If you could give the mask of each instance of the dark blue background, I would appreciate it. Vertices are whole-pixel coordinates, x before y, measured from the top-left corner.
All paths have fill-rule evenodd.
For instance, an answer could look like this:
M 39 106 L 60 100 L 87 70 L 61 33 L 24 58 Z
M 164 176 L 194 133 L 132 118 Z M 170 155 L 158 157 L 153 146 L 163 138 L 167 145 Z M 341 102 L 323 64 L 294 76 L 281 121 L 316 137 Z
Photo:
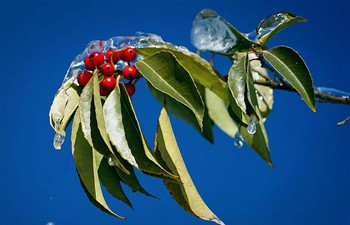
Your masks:
M 307 18 L 309 22 L 294 25 L 276 36 L 269 42 L 269 47 L 284 44 L 292 47 L 300 53 L 307 63 L 313 76 L 315 86 L 327 86 L 350 91 L 349 78 L 349 0 L 336 0 L 327 2 L 311 1 L 256 1 L 208 1 L 66 1 L 5 1 L 0 2 L 0 27 L 1 31 L 0 48 L 0 90 L 1 140 L 0 183 L 1 192 L 0 225 L 47 225 L 50 221 L 57 225 L 87 225 L 118 224 L 132 225 L 165 224 L 171 225 L 186 224 L 211 224 L 187 214 L 173 201 L 160 180 L 138 173 L 142 185 L 161 200 L 152 199 L 125 189 L 136 211 L 131 210 L 118 200 L 106 197 L 111 208 L 129 219 L 122 221 L 105 214 L 90 204 L 79 183 L 71 153 L 69 136 L 61 151 L 55 151 L 52 146 L 53 130 L 49 127 L 48 113 L 51 102 L 72 59 L 83 50 L 89 41 L 97 39 L 104 40 L 116 35 L 132 35 L 138 31 L 158 34 L 165 40 L 195 50 L 190 41 L 189 36 L 193 18 L 203 8 L 214 9 L 242 32 L 251 32 L 264 16 L 280 11 L 289 11 Z M 174 117 L 172 121 L 185 162 L 200 193 L 208 205 L 226 224 L 243 225 L 350 225 L 350 210 L 349 125 L 336 127 L 336 123 L 350 115 L 349 106 L 317 103 L 317 113 L 311 112 L 297 94 L 276 90 L 274 108 L 266 122 L 274 169 L 270 169 L 247 145 L 240 149 L 234 148 L 232 140 L 215 127 L 215 145 L 208 143 L 195 131 Z M 152 144 L 160 106 L 147 91 L 144 82 L 139 82 L 134 100 L 136 111 L 147 138 Z M 215 65 L 224 74 L 229 68 L 228 60 L 219 57 Z

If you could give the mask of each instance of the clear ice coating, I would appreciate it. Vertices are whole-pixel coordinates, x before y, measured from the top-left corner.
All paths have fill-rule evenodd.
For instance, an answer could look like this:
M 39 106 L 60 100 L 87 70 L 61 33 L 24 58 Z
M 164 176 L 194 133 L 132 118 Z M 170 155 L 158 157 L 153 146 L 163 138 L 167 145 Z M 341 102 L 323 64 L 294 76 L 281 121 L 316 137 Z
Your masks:
M 191 33 L 191 41 L 194 46 L 198 49 L 203 51 L 226 52 L 237 44 L 237 38 L 231 30 L 226 21 L 214 11 L 208 9 L 204 9 L 198 14 L 193 22 Z
M 285 13 L 276 13 L 262 20 L 256 29 L 256 39 L 258 39 L 263 36 L 277 28 L 280 24 L 284 23 L 287 19 Z
M 108 165 L 111 166 L 116 166 L 116 164 L 112 157 L 109 157 L 107 161 L 108 161 Z
M 56 150 L 60 150 L 63 143 L 64 143 L 65 139 L 65 135 L 61 133 L 56 133 L 54 137 L 53 144 L 53 145 Z
M 237 148 L 241 148 L 243 146 L 244 140 L 241 134 L 239 134 L 241 133 L 237 131 L 235 134 L 234 141 L 234 146 Z
M 180 51 L 185 53 L 189 52 L 188 49 L 182 46 L 177 46 L 167 42 L 164 42 L 162 38 L 158 35 L 145 33 L 141 32 L 137 32 L 135 36 L 116 36 L 104 41 L 97 40 L 91 41 L 81 53 L 77 55 L 71 63 L 67 71 L 64 79 L 63 84 L 68 81 L 73 82 L 77 79 L 76 78 L 85 68 L 84 64 L 83 59 L 91 53 L 97 51 L 104 53 L 110 49 L 114 50 L 121 49 L 125 47 L 130 46 L 137 48 L 149 47 L 168 48 Z M 122 69 L 127 65 L 121 61 L 117 62 L 118 68 Z M 142 58 L 139 54 L 135 60 L 136 61 Z
M 250 134 L 254 134 L 256 133 L 257 125 L 257 118 L 255 116 L 251 116 L 250 119 L 250 121 L 247 127 L 247 132 Z
M 350 93 L 345 92 L 337 89 L 325 87 L 318 87 L 317 86 L 316 91 L 323 94 L 331 95 L 337 97 L 348 98 L 350 97 Z

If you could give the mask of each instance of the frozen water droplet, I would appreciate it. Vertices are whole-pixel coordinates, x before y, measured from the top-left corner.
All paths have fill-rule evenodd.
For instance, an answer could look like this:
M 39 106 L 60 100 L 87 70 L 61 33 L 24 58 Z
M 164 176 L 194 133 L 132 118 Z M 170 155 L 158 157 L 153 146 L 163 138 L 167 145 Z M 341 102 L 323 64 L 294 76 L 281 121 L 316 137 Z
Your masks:
M 53 145 L 56 150 L 60 150 L 63 143 L 64 143 L 65 139 L 65 135 L 61 133 L 56 133 L 54 137 Z
M 237 38 L 231 30 L 226 21 L 213 10 L 205 9 L 198 14 L 193 22 L 191 33 L 191 41 L 196 48 L 203 51 L 207 50 L 211 51 L 220 52 L 225 52 L 234 47 L 237 43 Z
M 244 140 L 241 134 L 239 134 L 241 133 L 237 131 L 234 138 L 234 146 L 237 148 L 241 148 L 243 146 Z
M 112 157 L 110 157 L 109 156 L 108 161 L 109 166 L 116 166 L 116 164 Z
M 251 116 L 250 119 L 250 121 L 247 127 L 247 132 L 250 134 L 255 134 L 256 132 L 256 125 L 257 127 L 256 121 L 257 123 L 256 119 L 257 120 L 255 116 Z

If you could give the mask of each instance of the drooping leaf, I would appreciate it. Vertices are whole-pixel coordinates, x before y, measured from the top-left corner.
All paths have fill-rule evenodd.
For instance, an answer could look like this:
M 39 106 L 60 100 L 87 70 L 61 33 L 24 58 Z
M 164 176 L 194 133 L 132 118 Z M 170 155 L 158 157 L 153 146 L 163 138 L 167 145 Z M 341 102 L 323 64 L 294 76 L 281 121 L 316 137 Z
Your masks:
M 104 104 L 103 108 L 103 112 L 105 120 L 106 129 L 112 143 L 122 157 L 135 167 L 146 173 L 153 174 L 151 175 L 171 178 L 175 178 L 172 174 L 162 168 L 156 160 L 141 130 L 130 99 L 123 84 L 119 84 L 109 95 Z
M 256 122 L 256 132 L 253 134 L 249 134 L 246 127 L 240 127 L 240 132 L 246 142 L 261 158 L 267 162 L 269 166 L 273 167 L 270 155 L 268 139 L 263 120 L 261 119 Z M 247 86 L 248 91 L 247 93 L 248 99 L 250 103 L 254 109 L 255 115 L 259 118 L 261 118 L 260 107 L 258 101 L 253 79 L 250 66 L 248 63 Z
M 78 174 L 81 179 L 81 182 L 84 189 L 91 202 L 99 208 L 108 213 L 116 217 L 121 219 L 125 219 L 125 218 L 114 213 L 109 207 L 105 201 L 101 188 L 99 181 L 98 170 L 98 166 L 99 162 L 102 158 L 102 154 L 95 154 L 97 153 L 90 145 L 85 138 L 82 129 L 80 118 L 80 112 L 78 109 L 74 117 L 74 121 L 72 127 L 72 133 L 71 137 L 72 147 L 72 152 Z
M 133 208 L 131 203 L 125 194 L 120 183 L 121 180 L 113 166 L 110 166 L 107 161 L 107 158 L 102 158 L 98 167 L 98 175 L 101 182 L 107 190 L 111 195 L 125 203 L 130 207 Z
M 98 82 L 97 73 L 94 73 L 92 78 L 84 88 L 81 94 L 80 102 L 79 106 L 82 128 L 82 130 L 86 139 L 92 148 L 96 149 L 98 152 L 107 157 L 112 157 L 118 167 L 122 169 L 125 173 L 129 173 L 123 165 L 119 161 L 116 157 L 110 145 L 108 137 L 106 136 L 101 103 L 99 98 L 99 94 L 96 95 L 93 93 L 98 91 Z
M 169 181 L 165 181 L 165 184 L 174 198 L 180 206 L 184 208 L 188 212 L 202 219 L 211 221 L 215 222 L 219 224 L 224 224 L 208 207 L 203 200 L 199 194 L 188 172 L 177 145 L 172 129 L 168 115 L 166 110 L 163 108 L 160 115 L 158 123 L 158 128 L 157 132 L 155 150 L 157 159 L 162 162 L 163 165 L 167 167 L 175 174 L 179 176 L 181 183 L 176 183 Z
M 241 124 L 246 125 L 250 122 L 248 109 L 251 109 L 247 97 L 246 77 L 247 75 L 247 56 L 245 55 L 240 58 L 236 61 L 234 63 L 231 67 L 229 71 L 228 77 L 227 88 L 230 106 L 228 110 L 231 116 L 236 122 Z
M 202 127 L 202 125 L 204 114 L 204 104 L 202 99 L 193 80 L 187 71 L 179 64 L 174 55 L 174 54 L 168 51 L 165 51 L 154 54 L 146 59 L 137 61 L 135 65 L 143 76 L 151 83 L 153 87 L 169 96 L 183 104 L 192 110 L 197 120 L 200 127 Z
M 148 192 L 143 188 L 139 182 L 134 170 L 133 166 L 132 166 L 124 159 L 118 154 L 116 155 L 118 159 L 123 165 L 123 166 L 131 173 L 127 174 L 119 168 L 118 167 L 114 167 L 122 182 L 123 182 L 134 192 L 138 191 L 139 192 L 146 195 L 147 196 L 151 197 L 156 198 L 156 197 Z
M 147 86 L 148 88 L 152 94 L 162 105 L 166 103 L 166 107 L 169 112 L 174 116 L 182 120 L 190 125 L 203 135 L 203 137 L 207 139 L 208 141 L 213 142 L 212 122 L 208 116 L 206 111 L 203 118 L 203 128 L 199 127 L 198 123 L 194 115 L 191 110 L 182 104 L 177 101 L 154 88 L 149 82 L 147 82 Z
M 227 100 L 226 85 L 223 79 L 206 60 L 202 58 L 197 54 L 193 53 L 189 51 L 180 51 L 172 49 L 158 48 L 154 48 L 149 47 L 145 48 L 141 48 L 137 50 L 139 54 L 144 55 L 142 56 L 148 57 L 156 53 L 163 51 L 170 51 L 175 57 L 178 62 L 189 74 L 194 80 L 202 85 L 212 91 L 222 99 L 225 101 Z
M 247 57 L 243 56 L 245 57 L 242 57 L 232 65 L 229 71 L 228 76 L 228 87 L 231 92 L 233 97 L 236 102 L 236 103 L 245 114 L 247 112 L 246 99 L 246 71 Z
M 280 12 L 267 17 L 260 22 L 256 29 L 256 38 L 258 42 L 262 45 L 266 45 L 270 38 L 282 30 L 293 24 L 300 22 L 304 22 L 308 21 L 306 19 L 302 17 L 296 16 L 288 12 Z
M 57 132 L 61 130 L 65 130 L 71 119 L 73 114 L 77 107 L 79 103 L 79 98 L 80 92 L 79 87 L 75 84 L 71 84 L 71 85 L 67 87 L 64 85 L 59 89 L 55 96 L 51 106 L 50 109 L 49 115 L 50 123 L 51 127 Z
M 209 116 L 214 123 L 225 133 L 235 139 L 235 135 L 238 130 L 237 124 L 232 119 L 229 114 L 226 106 L 224 102 L 224 101 L 215 94 L 208 89 L 205 89 L 205 97 L 206 105 L 208 109 L 208 112 Z
M 312 78 L 309 70 L 304 61 L 301 57 L 296 51 L 289 47 L 283 46 L 278 46 L 268 50 L 264 51 L 263 55 L 267 62 L 287 80 L 301 96 L 302 98 L 312 111 L 316 111 L 315 100 L 314 88 Z

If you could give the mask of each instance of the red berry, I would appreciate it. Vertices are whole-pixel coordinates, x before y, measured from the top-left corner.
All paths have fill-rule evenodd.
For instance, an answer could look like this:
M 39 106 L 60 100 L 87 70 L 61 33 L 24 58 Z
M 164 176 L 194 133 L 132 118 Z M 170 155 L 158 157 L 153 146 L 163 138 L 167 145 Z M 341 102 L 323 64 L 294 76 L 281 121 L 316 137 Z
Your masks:
M 113 53 L 112 60 L 113 58 L 113 63 L 117 63 L 120 58 L 122 54 L 122 51 L 116 51 Z
M 129 80 L 133 79 L 137 77 L 137 69 L 133 66 L 127 66 L 123 69 L 122 73 L 124 77 L 128 80 Z
M 114 52 L 114 51 L 110 49 L 106 51 L 105 56 L 107 62 L 110 63 L 111 63 L 111 59 Z
M 134 84 L 130 83 L 126 83 L 125 86 L 127 92 L 129 96 L 131 96 L 135 93 L 136 89 Z
M 95 67 L 90 61 L 89 57 L 87 56 L 86 56 L 83 61 L 84 61 L 85 66 L 87 70 L 94 70 L 95 68 Z
M 116 85 L 116 81 L 114 77 L 112 76 L 108 76 L 104 78 L 103 78 L 99 85 L 100 89 L 100 93 L 102 96 L 106 96 L 114 89 Z
M 94 65 L 96 67 L 101 66 L 104 62 L 104 55 L 100 52 L 94 52 L 89 55 L 89 59 L 92 65 Z
M 125 49 L 124 49 L 121 55 L 121 58 L 123 61 L 130 62 L 134 60 L 136 56 L 136 50 L 134 48 L 128 47 Z
M 112 75 L 114 72 L 114 68 L 113 64 L 109 63 L 104 63 L 106 64 L 103 64 L 101 69 L 103 74 L 108 75 Z
M 87 82 L 88 83 L 92 76 L 92 73 L 87 71 L 83 71 L 83 72 L 79 74 L 77 78 L 79 85 L 83 87 L 86 86 Z

